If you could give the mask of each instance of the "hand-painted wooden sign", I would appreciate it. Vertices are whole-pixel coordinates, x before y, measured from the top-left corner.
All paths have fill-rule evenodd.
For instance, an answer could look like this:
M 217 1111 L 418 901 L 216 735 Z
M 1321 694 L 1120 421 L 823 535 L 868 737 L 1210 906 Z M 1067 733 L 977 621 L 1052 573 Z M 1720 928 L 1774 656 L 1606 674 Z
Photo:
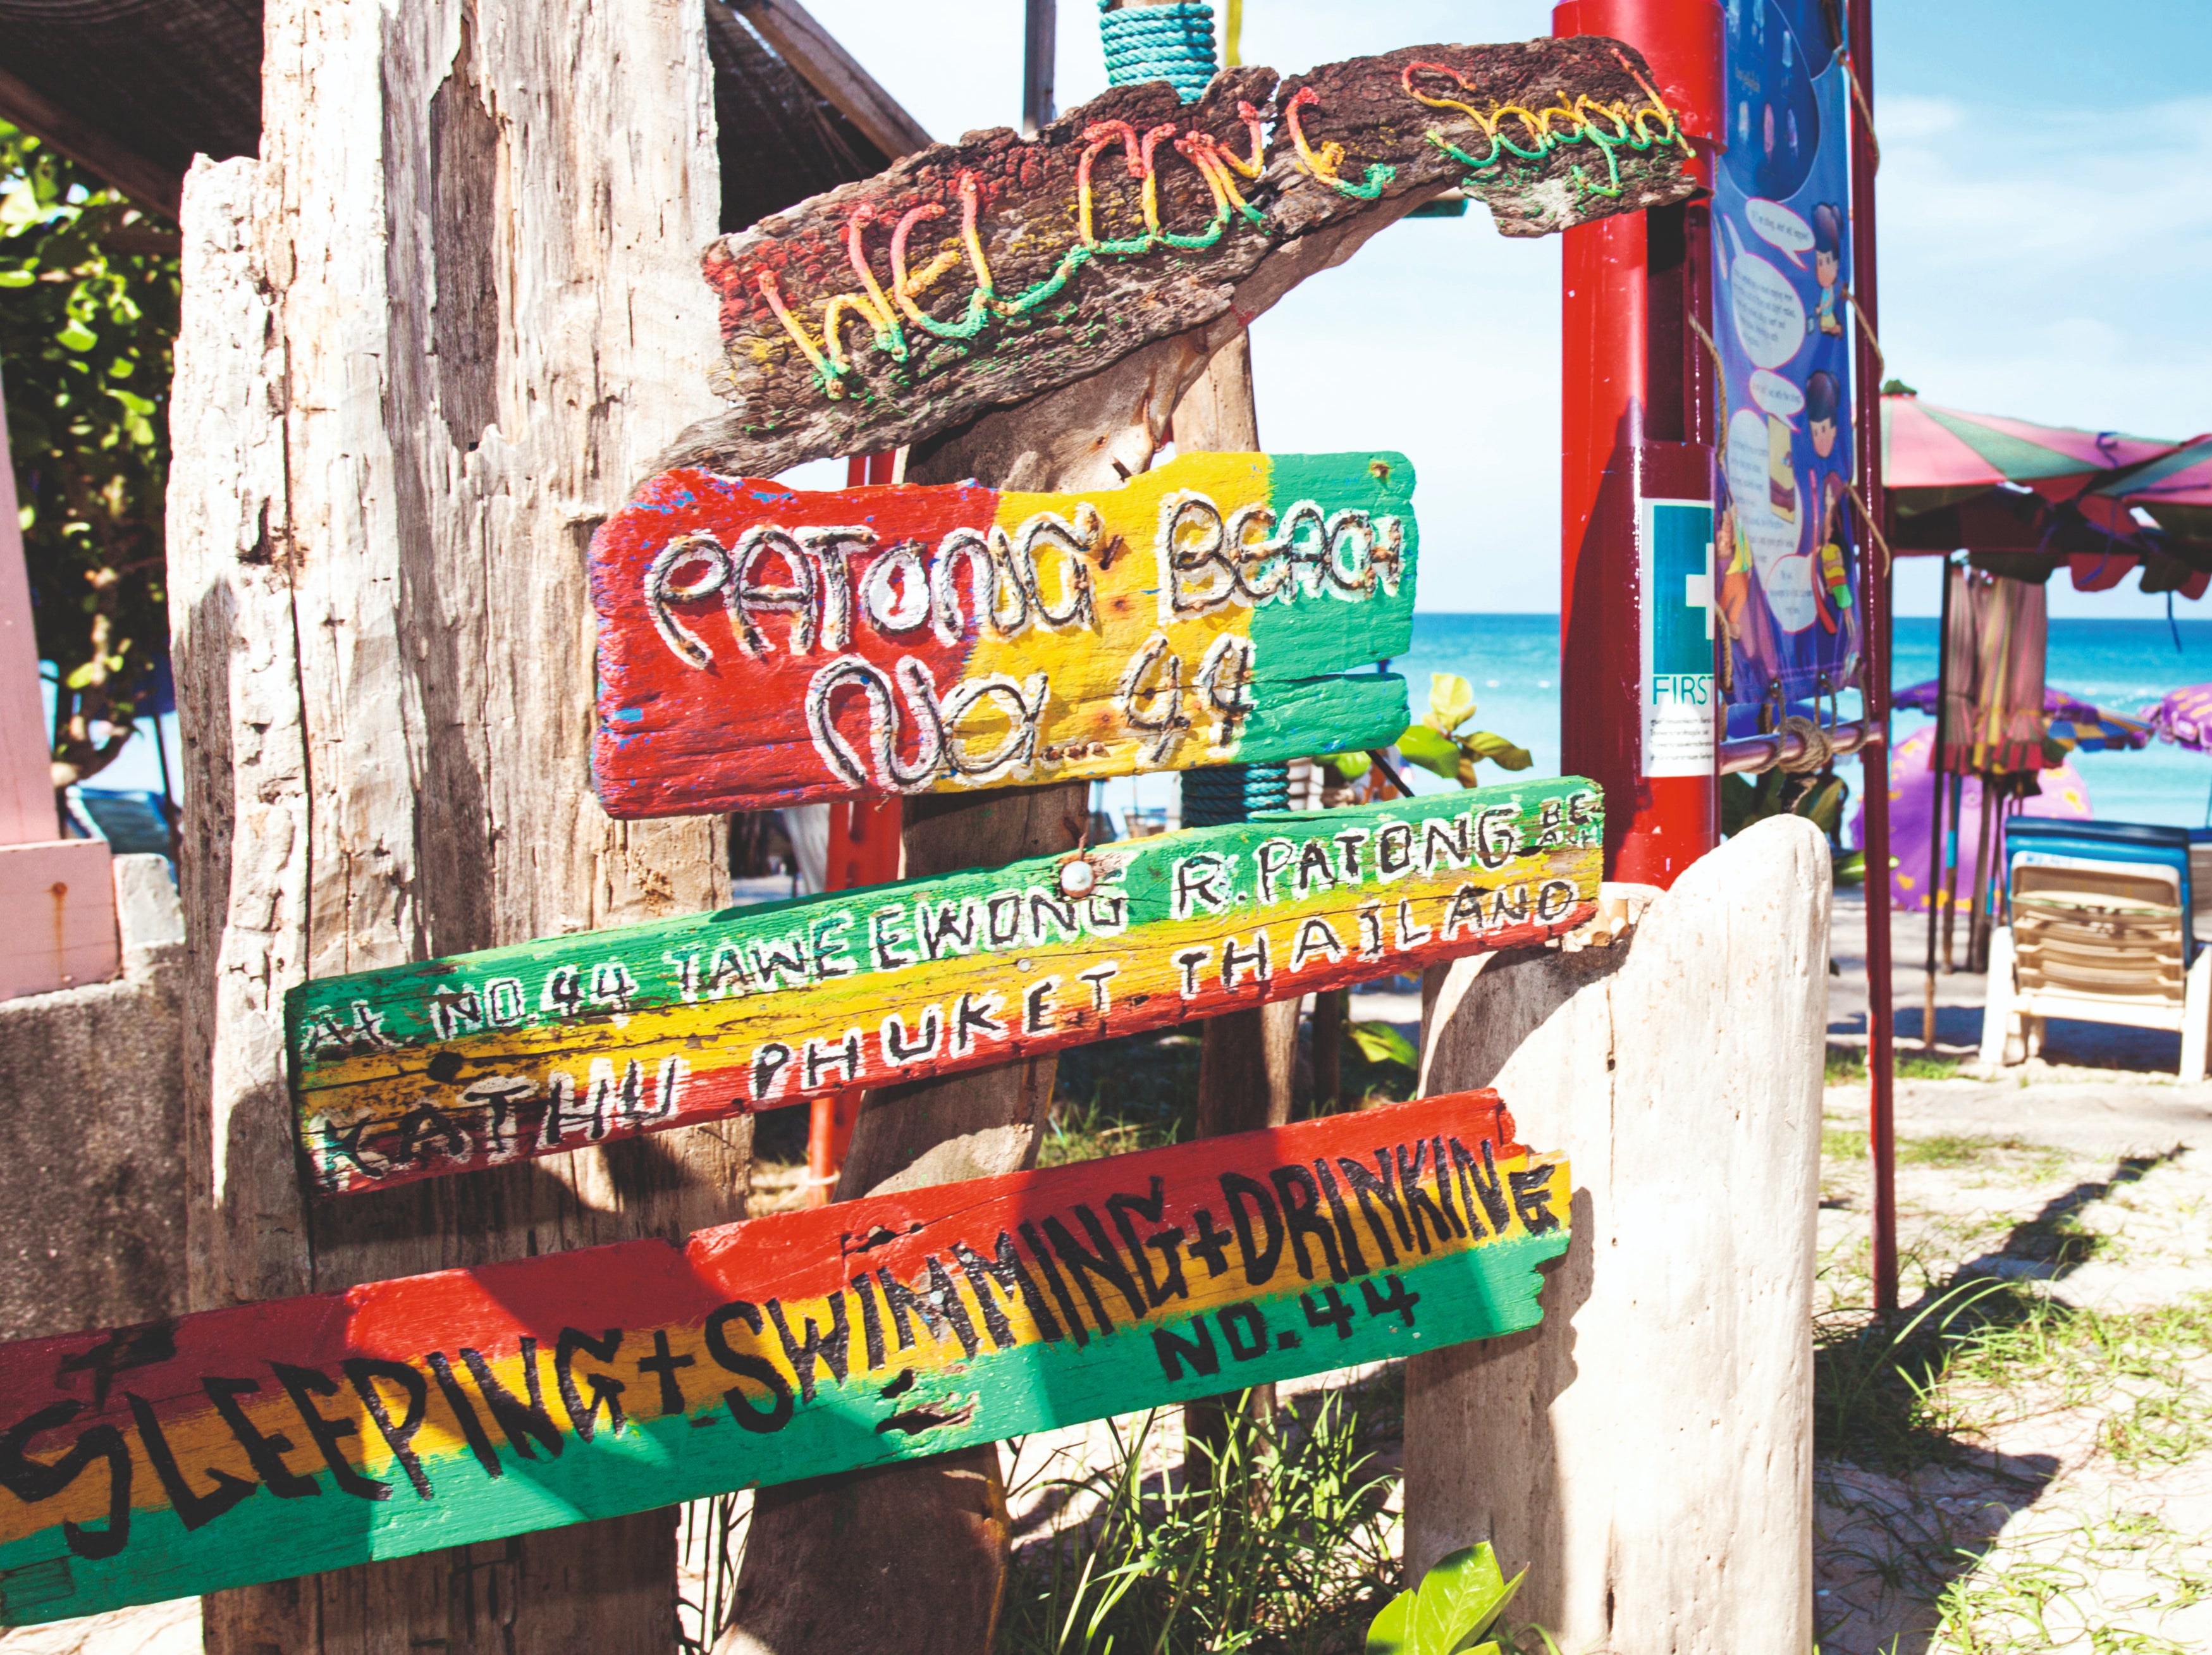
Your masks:
M 895 1194 L 698 1232 L 682 1246 L 646 1240 L 199 1314 L 179 1321 L 0 1348 L 0 1624 L 24 1624 L 443 1548 L 969 1445 L 1150 1406 L 1519 1330 L 1540 1320 L 1538 1265 L 1568 1245 L 1569 1167 L 1522 1148 L 1495 1092 L 1454 1095 L 1072 1166 Z
M 1328 65 L 1282 83 L 1267 69 L 1231 69 L 1188 106 L 1162 82 L 1115 88 L 1026 141 L 1005 130 L 919 152 L 872 179 L 841 187 L 709 246 L 703 267 L 720 298 L 731 412 L 692 427 L 660 462 L 769 476 L 809 457 L 886 451 L 1101 371 L 1139 347 L 1236 312 L 1239 325 L 1412 205 L 1455 185 L 1487 203 L 1504 234 L 1535 235 L 1687 198 L 1689 146 L 1638 54 L 1614 40 L 1585 36 L 1492 46 L 1429 46 Z
M 616 817 L 747 811 L 810 800 L 1080 779 L 1389 745 L 1409 722 L 1403 680 L 1358 668 L 1404 653 L 1410 642 L 1418 547 L 1410 463 L 1396 453 L 1325 455 L 1193 454 L 1109 490 L 1044 496 L 963 486 L 881 486 L 813 493 L 687 470 L 658 477 L 599 532 L 592 549 L 601 691 L 593 770 L 602 803 Z
M 840 1091 L 975 1068 L 1346 984 L 1490 948 L 1522 945 L 1570 930 L 1595 912 L 1602 836 L 1599 796 L 1588 782 L 1568 778 L 1195 830 L 975 872 L 533 943 L 302 984 L 286 1002 L 300 1142 L 310 1181 L 324 1194 L 345 1193 L 527 1158 Z

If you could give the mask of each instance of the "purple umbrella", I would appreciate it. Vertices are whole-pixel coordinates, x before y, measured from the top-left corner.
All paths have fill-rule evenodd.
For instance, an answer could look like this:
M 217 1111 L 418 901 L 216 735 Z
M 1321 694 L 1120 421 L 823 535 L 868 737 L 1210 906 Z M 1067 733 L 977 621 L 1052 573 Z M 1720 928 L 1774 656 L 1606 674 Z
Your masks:
M 1901 911 L 1925 913 L 1929 907 L 1929 846 L 1934 776 L 1929 767 L 1934 727 L 1929 724 L 1908 737 L 1893 749 L 1890 780 L 1893 906 Z M 2087 819 L 2091 814 L 2087 785 L 2070 763 L 2039 774 L 2040 794 L 2023 801 L 2021 814 Z M 1969 776 L 1964 782 L 1959 836 L 1962 903 L 1973 876 L 1973 859 L 1981 829 L 1981 787 L 1978 779 Z M 1863 807 L 1854 831 L 1863 844 Z
M 2140 715 L 2162 740 L 2201 752 L 2212 752 L 2212 685 L 2202 685 L 2170 691 L 2158 703 L 2141 709 Z
M 2046 731 L 2063 748 L 2091 751 L 2139 751 L 2148 745 L 2154 729 L 2143 721 L 2149 717 L 2148 711 L 2136 718 L 2116 714 L 2047 686 L 2043 702 Z M 1937 683 L 1929 679 L 1893 695 L 1893 707 L 1922 711 L 1933 715 L 1936 710 Z M 2212 693 L 2212 685 L 2203 688 Z

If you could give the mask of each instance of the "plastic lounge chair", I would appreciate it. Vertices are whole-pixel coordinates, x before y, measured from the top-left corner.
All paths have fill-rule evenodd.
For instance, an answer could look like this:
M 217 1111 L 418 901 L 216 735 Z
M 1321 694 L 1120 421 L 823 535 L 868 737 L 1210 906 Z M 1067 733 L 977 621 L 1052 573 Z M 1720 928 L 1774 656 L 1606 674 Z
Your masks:
M 2121 824 L 2014 822 L 2008 837 L 2011 923 L 1993 932 L 1981 1056 L 1987 1064 L 2017 1062 L 2040 1052 L 2045 1019 L 2051 1016 L 2176 1031 L 2182 1035 L 2180 1079 L 2203 1080 L 2212 1035 L 2212 951 L 2197 948 L 2199 891 L 2212 898 L 2212 847 L 2185 831 Z

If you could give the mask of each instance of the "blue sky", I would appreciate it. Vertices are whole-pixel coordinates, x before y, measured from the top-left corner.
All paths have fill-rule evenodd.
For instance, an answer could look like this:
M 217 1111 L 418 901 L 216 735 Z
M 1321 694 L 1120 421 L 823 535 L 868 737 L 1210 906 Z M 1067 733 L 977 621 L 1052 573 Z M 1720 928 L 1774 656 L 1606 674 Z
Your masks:
M 2070 424 L 2184 437 L 2212 426 L 2212 0 L 1876 0 L 1882 333 L 1891 372 L 1947 405 Z M 1557 609 L 1559 259 L 1558 241 L 1506 243 L 1477 208 L 1466 219 L 1407 222 L 1370 243 L 1352 262 L 1304 285 L 1254 328 L 1261 442 L 1278 452 L 1389 445 L 1412 454 L 1421 478 L 1424 609 L 1552 611 Z M 1018 0 L 947 0 L 898 7 L 880 0 L 809 0 L 811 10 L 938 137 L 1018 118 L 1022 9 Z M 1519 39 L 1549 33 L 1550 6 L 1537 0 L 1398 0 L 1356 7 L 1306 0 L 1244 0 L 1243 58 L 1284 70 L 1417 43 Z M 1103 88 L 1094 0 L 1061 0 L 1058 83 L 1062 108 Z M 2165 604 L 2131 591 L 2075 595 L 2061 575 L 2052 582 L 2053 614 L 2162 614 Z M 1933 560 L 1900 577 L 1900 611 L 1933 612 Z

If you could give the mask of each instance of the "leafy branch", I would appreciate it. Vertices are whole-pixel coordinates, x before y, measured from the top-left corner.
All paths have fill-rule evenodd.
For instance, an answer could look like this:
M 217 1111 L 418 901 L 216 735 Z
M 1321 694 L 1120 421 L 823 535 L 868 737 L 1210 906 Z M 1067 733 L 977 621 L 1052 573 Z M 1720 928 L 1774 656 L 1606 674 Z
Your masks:
M 52 745 L 57 788 L 90 778 L 118 755 L 150 703 L 153 682 L 167 654 L 163 510 L 168 457 L 167 401 L 179 290 L 176 233 L 33 137 L 0 122 L 0 360 L 40 655 L 58 671 Z
M 1432 673 L 1429 711 L 1423 720 L 1408 728 L 1396 744 L 1405 759 L 1469 789 L 1477 786 L 1476 767 L 1486 759 L 1509 771 L 1524 770 L 1533 764 L 1533 755 L 1505 737 L 1489 731 L 1462 731 L 1478 709 L 1468 680 L 1456 674 Z

